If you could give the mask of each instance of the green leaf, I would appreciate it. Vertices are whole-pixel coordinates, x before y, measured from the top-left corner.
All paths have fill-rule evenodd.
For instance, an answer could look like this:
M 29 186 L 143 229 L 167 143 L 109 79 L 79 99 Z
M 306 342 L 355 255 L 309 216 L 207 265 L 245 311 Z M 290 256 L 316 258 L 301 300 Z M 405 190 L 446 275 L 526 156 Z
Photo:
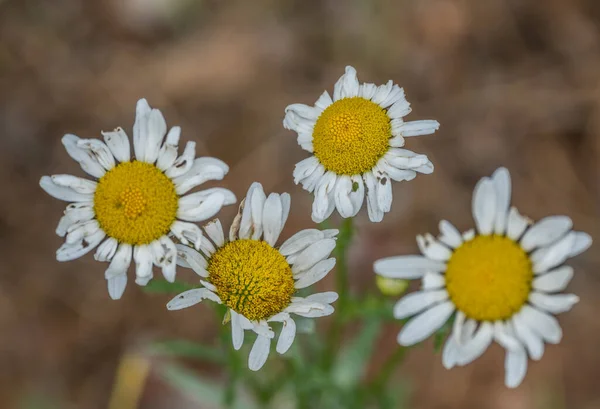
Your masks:
M 151 344 L 149 353 L 164 356 L 170 356 L 192 358 L 198 359 L 202 361 L 223 364 L 227 361 L 221 349 L 184 340 L 170 340 Z
M 340 353 L 332 369 L 332 381 L 341 388 L 347 389 L 355 386 L 363 376 L 366 370 L 371 356 L 375 341 L 379 334 L 381 329 L 381 321 L 376 319 L 372 319 L 366 321 L 359 333 Z
M 171 283 L 163 279 L 152 279 L 147 285 L 143 287 L 143 290 L 148 293 L 173 293 L 177 294 L 188 290 L 200 287 L 199 285 L 191 285 L 186 283 L 180 282 L 175 282 Z
M 222 385 L 199 376 L 192 371 L 179 365 L 171 364 L 167 364 L 160 367 L 158 373 L 166 382 L 187 396 L 205 407 L 222 407 L 225 391 Z M 233 403 L 231 407 L 234 409 L 255 409 L 257 406 L 246 398 Z M 238 394 L 239 398 L 244 398 L 246 394 Z

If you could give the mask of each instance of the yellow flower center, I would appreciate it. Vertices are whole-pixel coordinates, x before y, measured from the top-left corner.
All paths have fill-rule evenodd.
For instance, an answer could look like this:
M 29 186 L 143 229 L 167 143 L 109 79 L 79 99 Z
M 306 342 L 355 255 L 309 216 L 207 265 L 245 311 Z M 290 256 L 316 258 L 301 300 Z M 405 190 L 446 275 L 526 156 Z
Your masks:
M 313 132 L 313 147 L 315 155 L 326 169 L 338 174 L 353 175 L 361 174 L 372 169 L 389 148 L 389 139 L 392 135 L 390 120 L 385 110 L 375 103 L 360 97 L 354 97 L 338 100 L 324 110 L 317 120 Z
M 168 233 L 172 224 L 175 219 L 178 207 L 178 199 L 173 182 L 154 165 L 138 161 L 122 163 L 110 170 L 99 180 L 94 197 L 94 210 L 98 221 L 101 227 L 107 235 L 116 239 L 120 242 L 136 245 L 147 244 Z
M 210 281 L 217 287 L 217 293 L 225 305 L 253 321 L 266 319 L 284 310 L 291 303 L 291 298 L 295 291 L 293 275 L 291 269 L 284 256 L 264 241 L 250 240 L 243 239 L 230 242 L 215 252 L 209 260 L 207 268 Z
M 459 310 L 463 312 L 467 317 L 481 321 L 491 321 L 507 319 L 520 310 L 527 300 L 532 287 L 533 274 L 531 261 L 525 251 L 515 242 L 507 237 L 494 235 L 492 236 L 478 236 L 457 248 L 447 264 L 446 277 L 446 287 L 451 299 Z

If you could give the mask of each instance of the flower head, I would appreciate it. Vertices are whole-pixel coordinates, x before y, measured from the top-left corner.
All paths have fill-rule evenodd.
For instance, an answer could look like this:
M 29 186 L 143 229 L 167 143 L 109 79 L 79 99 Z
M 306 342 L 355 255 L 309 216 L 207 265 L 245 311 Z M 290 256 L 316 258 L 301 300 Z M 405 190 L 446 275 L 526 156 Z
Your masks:
M 199 248 L 202 237 L 201 229 L 191 222 L 203 221 L 214 216 L 223 206 L 235 203 L 236 199 L 231 191 L 221 188 L 213 188 L 186 195 L 191 189 L 209 180 L 221 180 L 228 171 L 228 166 L 218 159 L 206 157 L 195 158 L 195 142 L 188 142 L 181 156 L 177 156 L 181 129 L 176 126 L 167 131 L 167 125 L 161 112 L 150 107 L 144 98 L 137 102 L 135 123 L 133 129 L 133 159 L 128 136 L 121 127 L 111 132 L 103 132 L 104 142 L 97 139 L 83 139 L 71 134 L 64 135 L 62 141 L 68 153 L 94 180 L 68 175 L 43 176 L 39 184 L 47 193 L 58 199 L 70 202 L 55 232 L 66 241 L 57 251 L 56 256 L 58 261 L 69 261 L 80 257 L 96 248 L 94 259 L 111 263 L 105 273 L 109 294 L 114 299 L 121 298 L 127 282 L 126 272 L 133 258 L 136 265 L 136 284 L 146 285 L 153 275 L 152 265 L 158 266 L 167 280 L 174 281 L 177 253 L 175 245 L 169 236 L 173 236 L 183 243 Z
M 316 293 L 305 297 L 296 296 L 297 290 L 305 288 L 323 279 L 335 265 L 335 258 L 328 258 L 335 246 L 335 241 L 338 231 L 310 229 L 299 231 L 277 248 L 276 243 L 288 217 L 290 206 L 290 194 L 271 193 L 267 198 L 260 183 L 254 183 L 250 188 L 230 229 L 227 241 L 220 222 L 217 218 L 204 227 L 207 237 L 203 238 L 199 252 L 185 245 L 177 245 L 180 265 L 191 268 L 201 277 L 202 288 L 189 290 L 173 298 L 167 305 L 168 310 L 177 310 L 194 305 L 206 298 L 227 306 L 231 319 L 233 345 L 236 350 L 242 347 L 245 329 L 255 331 L 257 337 L 250 353 L 248 365 L 251 370 L 259 370 L 267 360 L 271 341 L 276 336 L 269 323 L 280 321 L 283 325 L 277 342 L 276 351 L 281 354 L 287 351 L 295 339 L 296 326 L 292 314 L 312 318 L 330 315 L 334 310 L 331 305 L 338 297 L 335 292 Z
M 406 137 L 430 134 L 439 128 L 439 122 L 431 120 L 404 122 L 402 118 L 412 111 L 402 89 L 391 81 L 384 85 L 378 86 L 368 83 L 359 84 L 355 68 L 348 66 L 345 72 L 335 85 L 332 99 L 326 90 L 312 107 L 302 104 L 291 104 L 285 109 L 284 127 L 298 133 L 298 145 L 314 155 L 296 164 L 294 178 L 296 184 L 301 183 L 306 190 L 315 194 L 311 216 L 316 223 L 328 218 L 336 207 L 342 218 L 354 217 L 361 208 L 366 194 L 369 219 L 378 223 L 391 208 L 392 196 L 391 180 L 408 181 L 415 178 L 417 172 L 428 174 L 433 172 L 433 166 L 427 157 L 402 148 Z
M 395 305 L 394 314 L 398 320 L 415 315 L 398 334 L 398 342 L 402 345 L 412 345 L 430 336 L 454 315 L 453 329 L 444 347 L 442 358 L 445 368 L 466 365 L 482 355 L 493 340 L 506 349 L 506 369 L 505 384 L 509 387 L 517 387 L 526 375 L 528 356 L 535 360 L 541 359 L 545 343 L 557 344 L 562 339 L 562 330 L 553 315 L 570 310 L 579 299 L 576 295 L 562 293 L 573 276 L 573 268 L 562 264 L 568 259 L 584 252 L 592 243 L 591 237 L 583 232 L 572 231 L 572 220 L 565 216 L 549 216 L 533 224 L 510 205 L 511 185 L 509 172 L 501 167 L 492 176 L 481 179 L 474 189 L 472 210 L 477 228 L 461 235 L 453 225 L 446 221 L 440 222 L 441 235 L 437 239 L 430 235 L 416 237 L 423 256 L 398 256 L 375 261 L 374 268 L 376 273 L 385 277 L 408 279 L 422 278 L 422 290 L 405 296 Z

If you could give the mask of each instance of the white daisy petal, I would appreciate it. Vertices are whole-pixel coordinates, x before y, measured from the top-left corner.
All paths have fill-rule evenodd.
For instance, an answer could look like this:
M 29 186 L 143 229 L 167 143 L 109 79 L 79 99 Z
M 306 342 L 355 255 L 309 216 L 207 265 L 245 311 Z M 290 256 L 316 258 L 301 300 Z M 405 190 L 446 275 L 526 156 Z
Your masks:
M 222 161 L 218 159 L 210 157 L 203 157 L 195 159 L 190 169 L 184 174 L 174 179 L 173 181 L 176 186 L 176 193 L 179 195 L 183 195 L 193 188 L 202 184 L 210 180 L 222 180 L 229 170 L 229 167 Z
M 99 245 L 94 256 L 95 260 L 102 262 L 110 262 L 115 254 L 117 250 L 118 245 L 118 241 L 112 237 L 108 237 L 106 240 Z
M 177 217 L 185 221 L 198 222 L 206 220 L 214 216 L 223 206 L 233 204 L 237 201 L 234 194 L 227 189 L 221 188 L 211 188 L 206 190 L 197 192 L 184 196 L 179 199 L 179 205 Z
M 416 171 L 413 170 L 401 169 L 390 164 L 385 158 L 381 158 L 378 163 L 377 167 L 387 174 L 393 180 L 399 182 L 404 181 L 408 181 L 413 180 L 416 176 Z
M 262 214 L 263 218 L 262 222 L 264 239 L 269 245 L 274 246 L 278 239 L 283 227 L 282 223 L 283 213 L 283 206 L 281 202 L 280 195 L 276 193 L 271 193 L 265 201 Z
M 148 119 L 151 113 L 151 109 L 146 99 L 139 99 L 136 105 L 136 116 L 133 128 L 133 141 L 135 156 L 137 160 L 144 160 L 147 143 L 148 134 Z
M 494 337 L 495 341 L 504 348 L 510 351 L 516 351 L 520 350 L 524 347 L 519 340 L 514 337 L 507 324 L 500 321 L 496 321 L 493 325 Z
M 440 328 L 445 323 L 455 310 L 453 303 L 448 301 L 436 305 L 410 320 L 402 329 L 398 335 L 398 343 L 403 346 L 410 346 L 422 341 L 427 338 Z
M 107 288 L 110 298 L 114 300 L 117 300 L 121 298 L 123 294 L 127 284 L 128 278 L 126 274 L 122 274 L 116 275 L 107 278 Z
M 120 162 L 126 162 L 130 161 L 130 144 L 129 139 L 125 131 L 121 127 L 117 127 L 114 131 L 108 132 L 101 132 L 103 136 L 105 142 L 113 156 Z
M 172 166 L 177 158 L 178 152 L 178 148 L 181 132 L 181 128 L 178 126 L 173 126 L 169 131 L 159 151 L 156 166 L 164 172 Z
M 388 109 L 387 114 L 392 119 L 399 119 L 409 114 L 412 110 L 408 101 L 403 97 L 392 104 L 392 106 Z
M 336 243 L 335 239 L 323 239 L 310 245 L 297 256 L 292 266 L 292 270 L 296 275 L 301 272 L 309 269 L 322 260 L 327 259 L 335 247 Z
M 536 307 L 542 310 L 555 314 L 565 312 L 571 309 L 573 305 L 579 302 L 579 297 L 573 294 L 558 294 L 552 295 L 541 293 L 535 291 L 529 294 L 529 301 Z
M 312 208 L 312 219 L 316 222 L 321 222 L 330 216 L 335 207 L 334 189 L 337 181 L 337 177 L 334 173 L 329 171 L 321 178 L 315 190 L 315 196 Z
M 533 263 L 533 270 L 537 275 L 563 263 L 567 259 L 575 241 L 575 236 L 572 232 L 565 236 L 548 247 L 544 247 L 534 251 L 531 255 L 531 260 Z
M 74 160 L 78 162 L 83 170 L 90 175 L 97 178 L 101 178 L 105 173 L 105 169 L 98 161 L 97 157 L 94 155 L 87 149 L 82 148 L 79 144 L 81 140 L 80 138 L 72 134 L 65 134 L 62 139 L 62 142 L 67 152 Z
M 319 109 L 320 111 L 324 111 L 327 107 L 333 103 L 332 99 L 327 91 L 324 91 L 315 103 L 315 107 Z
M 220 303 L 220 299 L 213 293 L 209 290 L 205 288 L 199 288 L 195 289 L 188 290 L 178 295 L 171 300 L 167 304 L 167 310 L 177 310 L 184 309 L 199 303 L 205 299 L 209 299 L 215 302 Z
M 211 283 L 205 280 L 202 280 L 201 278 L 200 282 L 202 285 L 203 286 L 209 290 L 215 293 L 217 292 L 217 287 Z
M 443 275 L 436 273 L 428 272 L 424 274 L 422 281 L 422 289 L 427 291 L 432 290 L 436 290 L 445 286 L 445 279 Z
M 233 310 L 229 310 L 231 315 L 232 340 L 233 346 L 235 350 L 239 350 L 242 346 L 244 341 L 244 330 L 241 324 L 240 319 L 240 315 Z
M 115 161 L 113 155 L 107 145 L 103 142 L 97 139 L 81 139 L 77 142 L 77 146 L 85 151 L 88 156 L 89 160 L 99 163 L 103 168 L 104 170 L 108 170 L 112 169 L 115 165 Z
M 515 314 L 512 319 L 513 326 L 516 334 L 518 338 L 522 341 L 526 348 L 528 352 L 530 357 L 534 360 L 540 360 L 543 355 L 544 351 L 544 343 L 541 338 L 532 331 L 527 324 L 524 323 L 520 314 Z
M 570 218 L 565 216 L 549 216 L 537 222 L 527 230 L 520 241 L 521 247 L 527 252 L 539 247 L 544 247 L 553 243 L 566 234 L 572 227 L 572 222 Z
M 400 128 L 401 135 L 404 137 L 409 137 L 425 135 L 432 134 L 437 130 L 438 130 L 440 125 L 438 121 L 432 120 L 421 120 L 417 121 L 412 121 L 404 123 Z
M 377 202 L 380 208 L 383 213 L 389 212 L 391 209 L 392 199 L 393 201 L 391 182 L 388 176 L 384 174 L 382 174 L 377 177 L 377 189 L 376 187 Z
M 319 281 L 323 278 L 332 270 L 336 263 L 336 258 L 330 258 L 325 260 L 320 261 L 313 266 L 309 270 L 300 272 L 294 276 L 297 280 L 295 284 L 295 289 L 300 289 L 305 288 Z
M 167 127 L 165 119 L 160 110 L 153 108 L 148 117 L 148 128 L 147 145 L 145 151 L 145 156 L 144 161 L 150 163 L 154 163 L 157 161 L 163 139 L 167 131 Z
M 459 357 L 456 363 L 460 366 L 466 365 L 473 361 L 482 355 L 492 342 L 494 333 L 493 326 L 490 322 L 482 322 L 476 332 L 470 338 L 466 338 L 460 349 Z
M 452 248 L 457 248 L 462 245 L 463 241 L 462 237 L 459 231 L 449 222 L 445 220 L 441 220 L 439 224 L 439 229 L 441 233 L 440 237 L 438 239 L 443 243 Z
M 350 217 L 353 217 L 357 215 L 361 208 L 364 200 L 365 194 L 365 190 L 363 180 L 360 175 L 351 175 L 352 188 L 349 196 L 353 209 L 353 211 Z
M 446 261 L 450 259 L 452 255 L 452 251 L 447 247 L 439 242 L 430 234 L 426 234 L 425 236 L 418 235 L 417 240 L 419 247 L 421 251 L 427 258 L 438 261 Z
M 347 175 L 342 175 L 337 178 L 334 190 L 334 198 L 337 210 L 343 218 L 353 217 L 354 212 L 354 207 L 350 197 L 352 190 L 353 183 L 351 178 Z
M 297 253 L 305 249 L 310 245 L 324 238 L 324 235 L 322 231 L 315 229 L 306 229 L 300 231 L 292 236 L 282 244 L 279 250 L 283 256 L 287 256 L 292 254 Z
M 136 245 L 134 248 L 133 255 L 136 266 L 136 277 L 141 278 L 150 276 L 152 273 L 152 268 L 154 257 L 150 245 Z
M 511 194 L 511 181 L 509 171 L 505 168 L 501 167 L 496 170 L 491 177 L 491 179 L 494 185 L 496 196 L 496 214 L 494 228 L 494 233 L 501 235 L 505 233 L 507 226 L 508 213 L 510 204 Z
M 375 261 L 374 266 L 374 271 L 379 275 L 390 278 L 409 279 L 420 278 L 427 272 L 444 272 L 446 268 L 445 264 L 441 262 L 432 260 L 422 256 L 412 255 L 407 256 L 398 256 L 385 258 Z
M 270 338 L 258 335 L 249 355 L 248 365 L 249 369 L 253 371 L 258 371 L 265 363 L 268 357 L 270 348 L 271 340 Z
M 61 237 L 64 237 L 71 226 L 89 221 L 95 217 L 94 206 L 93 202 L 78 202 L 67 205 L 64 215 L 60 220 L 56 230 L 56 234 Z
M 531 328 L 533 332 L 541 337 L 548 343 L 555 344 L 559 343 L 562 338 L 562 330 L 556 318 L 551 315 L 528 305 L 524 305 L 519 313 L 521 322 Z
M 93 202 L 93 195 L 89 194 L 79 193 L 69 187 L 60 186 L 56 184 L 51 177 L 47 176 L 43 176 L 40 180 L 39 184 L 41 188 L 49 194 L 57 199 L 70 202 Z
M 448 294 L 446 290 L 438 290 L 436 291 L 420 291 L 408 294 L 395 304 L 393 311 L 395 319 L 403 319 L 417 314 L 435 304 L 448 300 Z
M 571 233 L 575 236 L 575 239 L 568 257 L 574 257 L 584 252 L 590 247 L 592 243 L 592 239 L 590 235 L 584 232 L 575 231 Z
M 291 197 L 289 193 L 281 193 L 280 198 L 283 210 L 282 211 L 281 224 L 282 228 L 282 230 L 285 225 L 287 221 L 290 212 L 291 204 Z
M 572 278 L 574 273 L 573 267 L 568 266 L 563 266 L 538 276 L 533 281 L 532 285 L 535 290 L 546 292 L 557 292 L 565 289 Z
M 464 241 L 469 241 L 474 239 L 475 235 L 475 231 L 474 229 L 470 229 L 462 234 L 462 237 Z
M 180 244 L 176 244 L 175 246 L 177 249 L 177 264 L 183 267 L 190 268 L 197 274 L 201 277 L 208 277 L 208 271 L 206 271 L 207 262 L 201 254 L 197 251 L 187 246 Z
M 292 304 L 286 308 L 285 312 L 292 313 L 307 318 L 313 318 L 322 317 L 330 315 L 334 312 L 334 308 L 330 305 L 316 302 L 311 302 L 305 301 L 303 302 L 296 302 Z
M 174 282 L 175 280 L 176 269 L 177 249 L 172 240 L 165 235 L 152 243 L 151 249 L 154 254 L 154 263 L 161 268 L 162 273 L 165 279 L 169 282 Z
M 203 227 L 209 237 L 214 242 L 217 247 L 221 247 L 225 244 L 225 240 L 224 233 L 221 223 L 219 219 L 215 219 L 210 222 Z
M 293 319 L 288 317 L 288 319 L 283 322 L 283 326 L 276 346 L 276 350 L 279 354 L 283 354 L 288 351 L 292 344 L 294 340 L 296 333 L 296 325 Z
M 97 184 L 96 182 L 74 176 L 70 175 L 52 175 L 51 178 L 53 183 L 58 186 L 68 188 L 78 193 L 89 195 L 93 195 L 96 190 Z
M 171 166 L 165 171 L 165 175 L 170 178 L 174 179 L 183 175 L 189 171 L 193 165 L 194 159 L 196 154 L 195 150 L 196 146 L 196 143 L 192 141 L 188 141 L 181 156 L 179 156 Z
M 349 98 L 353 97 L 358 96 L 359 92 L 359 85 L 355 68 L 346 65 L 345 72 L 336 83 L 334 87 L 333 100 L 337 101 L 344 98 Z
M 513 240 L 517 241 L 521 236 L 527 227 L 531 222 L 525 217 L 523 217 L 515 207 L 511 207 L 509 211 L 507 223 L 507 236 Z
M 170 228 L 171 232 L 182 244 L 187 245 L 191 245 L 197 250 L 199 250 L 203 235 L 201 229 L 195 224 L 175 220 Z
M 91 220 L 89 221 L 71 226 L 67 231 L 67 234 L 65 240 L 66 244 L 74 244 L 84 239 L 82 238 L 88 237 L 94 234 L 101 229 L 97 220 Z
M 330 292 L 325 292 L 312 294 L 306 297 L 305 300 L 311 302 L 315 302 L 325 304 L 331 304 L 335 302 L 339 297 L 337 293 L 336 292 L 328 291 Z
M 454 337 L 449 336 L 446 341 L 442 353 L 442 363 L 444 367 L 449 370 L 454 367 L 457 363 L 458 358 L 459 354 L 459 347 L 456 342 Z
M 484 177 L 475 185 L 472 202 L 472 211 L 478 231 L 483 235 L 488 235 L 492 233 L 494 227 L 496 212 L 496 195 L 494 185 L 489 178 Z
M 505 385 L 510 388 L 515 388 L 520 385 L 526 374 L 528 361 L 526 351 L 522 348 L 515 350 L 508 350 L 506 354 L 505 363 Z
M 262 211 L 266 197 L 260 183 L 254 181 L 249 188 L 241 206 L 240 209 L 242 215 L 240 220 L 239 237 L 246 239 L 250 238 L 255 230 L 259 228 L 262 233 Z M 253 218 L 253 214 L 260 219 L 256 221 Z M 253 195 L 258 195 L 253 204 Z M 254 212 L 252 207 L 256 207 Z
M 131 264 L 132 258 L 132 246 L 126 243 L 120 243 L 118 248 L 109 265 L 109 266 L 105 272 L 105 277 L 107 280 L 112 277 L 126 274 L 127 270 Z
M 369 218 L 371 222 L 378 222 L 382 221 L 384 213 L 381 208 L 378 202 L 377 189 L 377 181 L 374 174 L 371 172 L 366 172 L 363 177 L 365 183 L 367 199 L 367 207 Z
M 295 185 L 304 181 L 308 178 L 316 171 L 320 164 L 318 159 L 314 155 L 309 157 L 296 164 L 293 173 L 294 181 Z
M 93 233 L 87 236 L 82 237 L 79 241 L 72 243 L 64 243 L 56 252 L 56 259 L 61 262 L 66 261 L 70 261 L 79 258 L 96 248 L 105 237 L 105 234 L 100 228 Z

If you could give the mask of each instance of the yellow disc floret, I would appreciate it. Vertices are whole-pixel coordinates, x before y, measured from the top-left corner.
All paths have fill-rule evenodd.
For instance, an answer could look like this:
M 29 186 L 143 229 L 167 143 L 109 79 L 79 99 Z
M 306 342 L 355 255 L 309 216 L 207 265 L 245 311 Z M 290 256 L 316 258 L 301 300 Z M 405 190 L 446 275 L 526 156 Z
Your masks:
M 263 241 L 251 240 L 238 240 L 229 243 L 215 252 L 209 260 L 207 268 L 210 281 L 217 287 L 217 293 L 225 305 L 244 316 L 250 320 L 257 320 L 266 319 L 284 310 L 291 303 L 291 298 L 295 291 L 293 275 L 290 266 L 280 252 Z
M 317 120 L 313 132 L 313 147 L 315 155 L 326 169 L 338 174 L 353 175 L 361 174 L 372 169 L 378 161 L 389 149 L 389 139 L 392 135 L 390 120 L 385 110 L 372 101 L 359 97 L 340 99 L 327 107 Z
M 446 286 L 451 299 L 459 310 L 463 312 L 469 318 L 481 321 L 491 321 L 507 319 L 520 310 L 527 300 L 532 287 L 533 274 L 531 261 L 523 249 L 514 241 L 505 236 L 478 236 L 457 248 L 447 264 L 446 277 Z
M 153 164 L 137 161 L 122 163 L 110 170 L 99 180 L 94 197 L 94 210 L 100 226 L 108 236 L 115 238 L 120 242 L 134 245 L 147 244 L 168 233 L 172 224 L 175 219 L 178 207 L 178 199 L 173 182 Z

